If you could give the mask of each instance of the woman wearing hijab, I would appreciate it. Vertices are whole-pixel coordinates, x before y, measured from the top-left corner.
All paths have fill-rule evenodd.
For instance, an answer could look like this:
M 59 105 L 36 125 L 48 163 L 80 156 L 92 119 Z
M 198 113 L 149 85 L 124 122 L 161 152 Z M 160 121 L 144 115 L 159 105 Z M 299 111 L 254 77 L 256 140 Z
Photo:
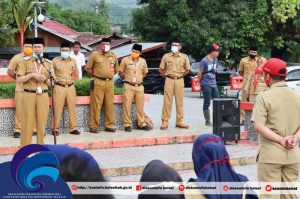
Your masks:
M 102 174 L 99 166 L 96 160 L 90 154 L 83 150 L 65 145 L 44 145 L 51 151 L 56 154 L 59 162 L 59 168 L 61 177 L 67 182 L 107 182 Z M 73 199 L 114 199 L 113 195 L 96 194 L 92 195 L 91 194 L 85 195 L 79 195 L 75 194 L 77 195 L 73 195 Z
M 182 183 L 183 181 L 179 174 L 173 169 L 161 161 L 159 160 L 152 160 L 152 161 L 148 163 L 144 169 L 144 170 L 141 177 L 140 182 L 162 182 L 162 184 L 169 182 L 175 182 Z M 155 195 L 139 194 L 138 199 L 185 199 L 184 195 L 183 194 L 177 195 L 171 195 L 163 194 L 159 195 L 159 194 Z
M 241 182 L 245 185 L 248 179 L 245 175 L 238 174 L 234 171 L 230 163 L 229 159 L 229 155 L 221 138 L 216 135 L 212 134 L 204 134 L 197 138 L 193 145 L 192 160 L 193 158 L 194 168 L 197 178 L 191 179 L 189 180 L 190 184 L 202 183 L 219 182 Z M 188 192 L 185 192 L 185 199 L 197 199 L 201 198 L 214 199 L 240 199 L 245 198 L 250 199 L 254 199 L 259 198 L 255 195 L 225 195 L 211 194 L 199 193 L 199 195 L 192 195 Z

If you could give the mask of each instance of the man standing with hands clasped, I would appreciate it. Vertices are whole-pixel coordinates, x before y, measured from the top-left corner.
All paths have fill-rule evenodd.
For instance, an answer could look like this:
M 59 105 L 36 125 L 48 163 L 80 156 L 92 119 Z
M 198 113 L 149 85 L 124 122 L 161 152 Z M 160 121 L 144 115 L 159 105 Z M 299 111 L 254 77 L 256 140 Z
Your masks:
M 123 120 L 124 128 L 126 132 L 131 132 L 132 130 L 131 109 L 133 100 L 135 99 L 136 107 L 137 109 L 138 129 L 143 130 L 149 131 L 151 129 L 145 124 L 144 109 L 144 95 L 143 78 L 147 75 L 148 71 L 146 60 L 140 57 L 140 55 L 142 52 L 142 46 L 138 44 L 134 44 L 132 50 L 131 56 L 125 57 L 122 61 L 120 65 L 120 69 L 119 73 L 120 77 L 124 80 L 124 92 L 123 97 L 124 95 L 123 106 Z
M 299 174 L 300 156 L 300 151 L 298 145 L 300 138 L 300 94 L 288 88 L 285 82 L 285 78 L 287 75 L 287 67 L 285 62 L 276 58 L 272 58 L 268 60 L 263 69 L 265 82 L 270 89 L 262 92 L 257 96 L 253 112 L 252 119 L 255 129 L 260 135 L 260 146 L 257 158 L 258 164 L 258 180 L 261 182 L 281 182 L 285 183 L 290 182 L 296 182 Z M 272 198 L 297 198 L 297 195 L 272 195 Z M 270 195 L 263 195 L 259 198 L 270 198 Z
M 184 86 L 184 82 L 183 77 L 188 74 L 190 69 L 190 65 L 188 57 L 186 54 L 180 53 L 182 46 L 178 41 L 174 40 L 172 43 L 171 50 L 172 52 L 165 54 L 162 59 L 160 65 L 160 72 L 162 76 L 166 77 L 164 89 L 164 101 L 161 120 L 162 120 L 162 124 L 160 128 L 162 130 L 168 129 L 168 122 L 171 116 L 171 113 L 173 97 L 175 96 L 176 110 L 176 128 L 188 128 L 190 127 L 183 122 L 183 108 Z
M 114 83 L 113 78 L 115 74 L 119 71 L 119 67 L 118 60 L 116 55 L 110 51 L 111 47 L 111 39 L 107 38 L 103 38 L 100 45 L 99 51 L 94 51 L 89 58 L 89 59 L 85 68 L 86 72 L 94 78 L 91 83 L 90 102 L 90 120 L 89 124 L 91 133 L 98 133 L 97 128 L 99 127 L 100 115 L 101 107 L 104 102 L 105 114 L 105 131 L 114 133 L 116 131 L 114 127 Z

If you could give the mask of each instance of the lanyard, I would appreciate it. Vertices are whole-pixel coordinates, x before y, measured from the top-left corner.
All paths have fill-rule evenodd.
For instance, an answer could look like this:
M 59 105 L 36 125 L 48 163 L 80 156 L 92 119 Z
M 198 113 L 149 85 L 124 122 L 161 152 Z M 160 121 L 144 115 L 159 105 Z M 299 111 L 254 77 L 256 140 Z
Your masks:
M 40 65 L 39 71 L 37 67 L 36 61 L 34 62 L 36 71 L 37 74 L 41 74 L 42 67 Z
M 136 73 L 138 69 L 139 63 L 140 65 L 139 59 L 137 63 L 135 62 L 131 59 L 131 60 L 135 67 L 134 72 L 135 77 L 136 75 Z

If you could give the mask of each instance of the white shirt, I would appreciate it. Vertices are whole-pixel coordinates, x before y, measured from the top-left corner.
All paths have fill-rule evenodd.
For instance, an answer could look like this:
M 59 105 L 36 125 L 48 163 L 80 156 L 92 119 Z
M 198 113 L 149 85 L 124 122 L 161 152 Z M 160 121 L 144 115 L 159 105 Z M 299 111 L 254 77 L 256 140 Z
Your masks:
M 72 51 L 70 55 L 70 57 L 76 60 L 76 64 L 78 69 L 79 75 L 79 79 L 82 79 L 82 66 L 86 65 L 85 62 L 85 57 L 80 51 L 77 55 Z

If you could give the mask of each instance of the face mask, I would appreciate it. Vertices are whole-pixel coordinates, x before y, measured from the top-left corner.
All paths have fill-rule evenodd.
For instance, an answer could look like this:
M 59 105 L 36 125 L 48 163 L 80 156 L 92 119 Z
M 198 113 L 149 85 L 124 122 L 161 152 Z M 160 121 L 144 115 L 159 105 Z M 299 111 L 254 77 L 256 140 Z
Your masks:
M 110 49 L 110 45 L 102 44 L 101 45 L 101 50 L 104 52 L 108 52 Z
M 37 59 L 39 59 L 39 58 L 37 54 L 33 53 L 32 56 Z M 43 53 L 41 53 L 40 56 L 43 57 Z
M 139 58 L 139 53 L 135 52 L 132 52 L 131 55 L 132 58 L 135 59 Z
M 61 56 L 64 60 L 65 59 L 69 58 L 70 54 L 69 52 L 61 52 Z
M 24 47 L 23 52 L 26 56 L 30 56 L 34 53 L 33 52 L 32 48 L 25 48 Z
M 179 51 L 179 47 L 177 46 L 173 46 L 172 45 L 171 50 L 173 53 L 177 53 Z

